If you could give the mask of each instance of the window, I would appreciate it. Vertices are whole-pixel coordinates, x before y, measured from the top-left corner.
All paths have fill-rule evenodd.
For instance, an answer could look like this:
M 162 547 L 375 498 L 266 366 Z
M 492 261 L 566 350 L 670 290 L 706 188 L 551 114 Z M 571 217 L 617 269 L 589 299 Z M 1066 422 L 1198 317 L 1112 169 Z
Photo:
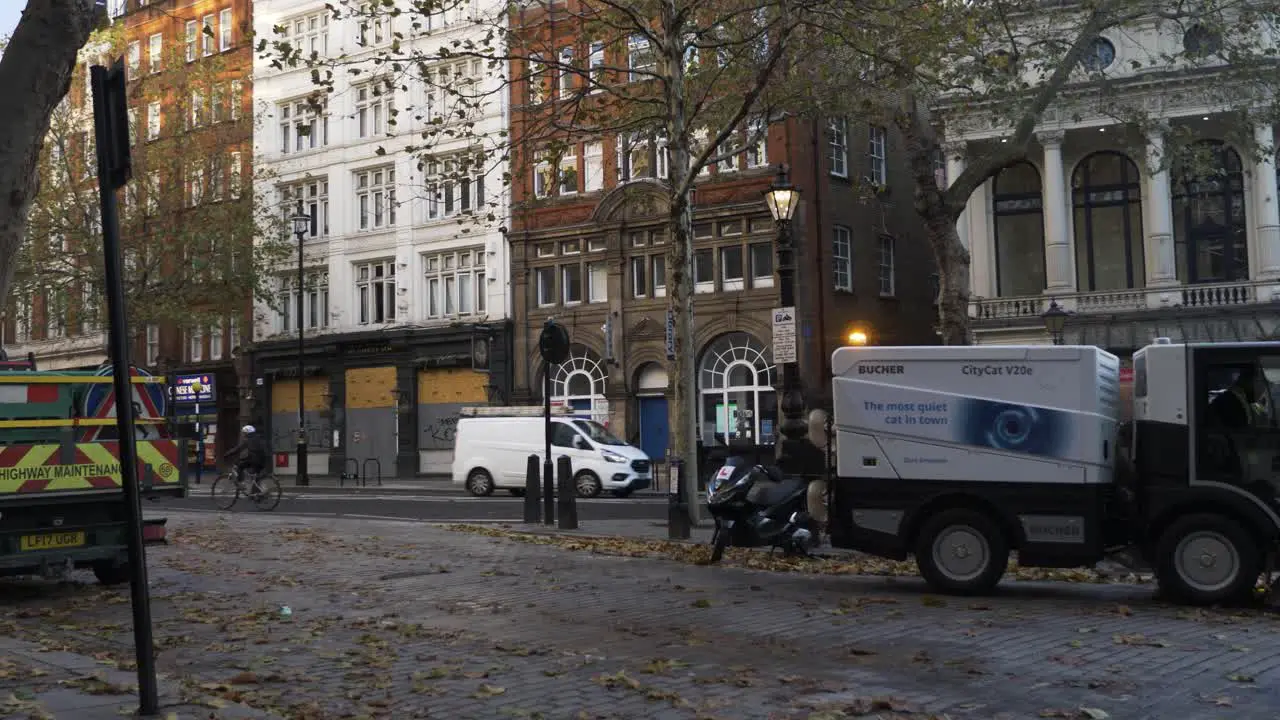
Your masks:
M 356 172 L 356 198 L 360 230 L 378 229 L 392 226 L 396 223 L 395 182 L 395 170 L 390 167 Z
M 230 180 L 229 185 L 231 199 L 239 199 L 242 186 L 242 175 L 243 161 L 241 152 L 238 151 L 230 153 Z
M 278 111 L 280 119 L 281 152 L 285 154 L 309 150 L 328 145 L 329 114 L 326 98 L 318 109 L 307 101 L 302 100 L 285 103 L 279 106 Z
M 767 149 L 767 123 L 757 118 L 749 123 L 747 129 L 747 139 L 748 145 L 745 152 L 746 168 L 752 168 L 768 166 Z
M 141 58 L 140 43 L 137 41 L 132 41 L 128 43 L 127 56 L 127 64 L 130 77 L 136 75 L 140 69 Z
M 840 177 L 848 177 L 848 167 L 847 121 L 842 118 L 828 120 L 828 164 L 830 174 Z
M 872 125 L 869 129 L 868 157 L 869 161 L 869 180 L 874 184 L 882 187 L 886 185 L 887 179 L 887 157 L 886 128 Z
M 714 260 L 712 249 L 694 251 L 694 269 L 695 293 L 706 293 L 715 292 Z
M 237 80 L 233 80 L 230 85 L 230 119 L 234 121 L 239 119 L 240 115 L 240 110 L 243 94 L 243 88 L 242 81 Z
M 163 64 L 162 56 L 163 50 L 163 38 L 162 34 L 154 34 L 149 37 L 149 69 L 151 74 L 155 74 L 161 71 Z
M 743 247 L 738 245 L 719 248 L 722 288 L 727 291 L 743 290 L 745 286 L 743 260 Z
M 648 258 L 644 256 L 632 258 L 631 265 L 631 276 L 632 296 L 635 298 L 643 298 L 648 296 L 649 287 L 647 277 L 647 270 Z
M 329 186 L 327 179 L 316 179 L 289 185 L 281 187 L 281 210 L 286 222 L 297 210 L 300 200 L 304 214 L 311 216 L 311 225 L 308 237 L 312 238 L 328 236 L 330 231 L 330 205 L 328 196 Z
M 833 229 L 833 244 L 832 253 L 834 290 L 852 292 L 852 274 L 851 233 L 848 227 L 836 226 Z
M 158 326 L 149 324 L 146 328 L 146 361 L 149 366 L 153 366 L 158 362 L 160 350 L 160 331 Z
M 304 294 L 297 293 L 296 278 L 291 275 L 281 278 L 280 319 L 280 328 L 282 332 L 296 332 L 300 321 L 305 329 L 315 329 L 327 327 L 329 323 L 329 277 L 327 271 L 308 272 L 305 279 Z M 239 344 L 238 327 L 234 319 L 231 324 L 232 348 Z
M 565 305 L 578 304 L 582 302 L 582 267 L 578 262 L 561 266 L 562 300 Z
M 204 199 L 204 168 L 194 164 L 188 171 L 187 194 L 188 206 L 193 207 L 201 204 Z
M 1038 295 L 1046 288 L 1043 203 L 1039 171 L 1031 163 L 1023 162 L 1003 170 L 993 179 L 992 210 L 994 217 L 994 232 L 996 284 L 997 297 L 1009 297 Z
M 356 279 L 358 314 L 358 324 L 374 324 L 394 322 L 396 315 L 396 281 L 394 261 L 388 260 L 361 264 L 356 266 Z
M 771 243 L 755 243 L 750 246 L 750 257 L 753 288 L 769 288 L 774 286 L 773 269 L 773 248 Z
M 654 291 L 653 294 L 655 298 L 666 297 L 666 285 L 665 256 L 661 255 L 656 255 L 651 258 L 652 262 L 652 279 Z
M 444 161 L 442 165 L 434 161 L 427 164 L 428 186 L 428 200 L 427 209 L 428 219 L 436 219 L 474 212 L 485 206 L 484 160 L 481 156 L 461 155 Z
M 229 319 L 228 336 L 228 345 L 233 353 L 240 345 L 239 320 L 235 316 Z
M 1247 280 L 1250 276 L 1246 203 L 1246 194 L 1250 188 L 1239 153 L 1221 141 L 1205 140 L 1196 143 L 1193 152 L 1203 159 L 1200 163 L 1180 163 L 1172 175 L 1175 260 L 1178 280 L 1183 283 L 1234 282 Z
M 540 307 L 547 307 L 555 304 L 555 267 L 541 267 L 536 269 L 536 279 L 537 305 Z
M 602 303 L 608 301 L 608 266 L 604 261 L 588 263 L 588 303 Z
M 1102 37 L 1095 37 L 1088 45 L 1080 61 L 1081 65 L 1087 70 L 1093 72 L 1099 72 L 1111 66 L 1116 58 L 1116 48 L 1110 40 Z
M 197 91 L 193 91 L 190 97 L 189 126 L 193 128 L 198 127 L 202 124 L 204 117 L 204 107 L 205 103 L 203 95 Z
M 545 198 L 550 196 L 554 181 L 554 177 L 551 164 L 545 152 L 540 152 L 535 155 L 533 189 L 535 198 Z
M 160 194 L 161 194 L 160 188 L 159 175 L 158 171 L 151 171 L 147 177 L 146 204 L 146 214 L 149 216 L 153 215 L 158 211 Z
M 549 98 L 549 89 L 547 79 L 547 66 L 540 55 L 533 55 L 528 62 L 528 87 L 529 103 L 536 104 L 544 102 Z
M 188 332 L 188 360 L 192 362 L 199 362 L 203 360 L 203 349 L 204 337 L 202 329 L 195 329 Z
M 561 98 L 569 97 L 573 93 L 574 79 L 575 74 L 573 70 L 574 52 L 572 47 L 565 47 L 560 50 L 559 87 Z
M 619 135 L 617 141 L 617 160 L 618 182 L 625 182 L 641 178 L 664 178 L 668 177 L 669 152 L 664 139 L 637 133 L 628 135 Z
M 1101 291 L 1139 288 L 1145 285 L 1145 256 L 1144 252 L 1140 176 L 1137 166 L 1125 155 L 1112 151 L 1102 151 L 1088 156 L 1077 165 L 1072 177 L 1072 190 L 1074 210 L 1074 237 L 1078 289 L 1082 291 Z
M 605 83 L 604 70 L 605 57 L 604 46 L 603 42 L 594 42 L 590 44 L 588 61 L 589 63 L 589 82 L 592 87 L 591 92 L 599 92 Z
M 392 91 L 379 82 L 372 82 L 356 89 L 356 119 L 359 138 L 366 138 L 389 133 L 394 121 L 393 116 L 395 112 Z
M 223 356 L 223 329 L 221 323 L 217 322 L 210 328 L 209 341 L 209 360 L 214 361 L 221 360 Z
M 386 38 L 388 34 L 388 18 L 379 11 L 376 5 L 367 3 L 360 6 L 360 18 L 358 37 L 358 45 L 367 46 L 381 44 Z
M 627 59 L 629 71 L 629 82 L 635 82 L 648 78 L 655 66 L 655 60 L 653 56 L 649 39 L 642 35 L 637 34 L 631 36 L 628 41 L 628 55 Z
M 185 58 L 188 63 L 192 62 L 196 59 L 197 53 L 197 22 L 193 20 L 185 23 L 186 36 Z
M 210 105 L 210 118 L 212 123 L 218 123 L 223 121 L 226 115 L 225 108 L 227 99 L 223 86 L 219 84 L 213 87 L 212 95 Z
M 601 190 L 603 186 L 604 171 L 603 162 L 603 147 L 601 142 L 593 142 L 584 144 L 584 192 L 591 192 Z
M 202 56 L 207 57 L 212 55 L 215 50 L 215 44 L 217 40 L 217 35 L 214 29 L 214 15 L 207 15 L 202 18 L 201 37 L 201 42 Z
M 221 10 L 219 17 L 220 45 L 220 50 L 224 52 L 231 49 L 233 41 L 233 22 L 232 9 L 228 8 Z
M 879 240 L 879 292 L 882 297 L 893 297 L 896 293 L 895 248 L 895 240 L 892 236 L 882 235 Z
M 285 23 L 290 29 L 289 38 L 293 47 L 304 53 L 309 57 L 319 57 L 327 55 L 329 13 L 325 11 L 294 19 L 291 23 Z
M 578 178 L 577 157 L 571 150 L 560 158 L 558 175 L 559 183 L 559 195 L 577 194 L 578 190 Z
M 484 313 L 486 309 L 486 273 L 485 262 L 486 254 L 484 248 L 472 248 L 424 256 L 427 314 L 428 318 L 450 318 Z

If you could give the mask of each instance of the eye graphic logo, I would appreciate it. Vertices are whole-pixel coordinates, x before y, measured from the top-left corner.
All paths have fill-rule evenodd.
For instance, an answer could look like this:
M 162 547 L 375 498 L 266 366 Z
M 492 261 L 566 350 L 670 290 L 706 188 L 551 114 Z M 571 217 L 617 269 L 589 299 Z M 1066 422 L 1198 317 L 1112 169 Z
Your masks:
M 962 442 L 1002 450 L 1037 455 L 1058 456 L 1064 453 L 1070 443 L 1070 421 L 1065 413 L 1044 408 L 980 400 L 967 400 L 960 407 L 961 421 L 958 425 Z

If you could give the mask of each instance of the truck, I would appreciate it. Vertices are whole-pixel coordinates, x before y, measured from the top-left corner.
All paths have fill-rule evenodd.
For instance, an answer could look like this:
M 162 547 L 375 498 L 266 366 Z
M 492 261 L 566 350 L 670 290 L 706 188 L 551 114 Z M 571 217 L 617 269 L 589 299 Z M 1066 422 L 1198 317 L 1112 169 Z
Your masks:
M 130 578 L 127 553 L 128 511 L 121 478 L 111 367 L 85 371 L 37 371 L 33 358 L 0 363 L 0 576 L 31 575 L 60 578 L 75 569 L 89 569 L 106 586 L 126 582 Z M 165 411 L 172 396 L 165 379 L 133 367 L 131 371 L 140 493 L 141 498 L 183 497 L 187 494 L 184 440 L 176 439 L 172 420 Z M 147 519 L 142 530 L 145 545 L 165 543 L 166 519 Z
M 1133 354 L 1131 421 L 1121 422 L 1120 358 L 1096 347 L 1066 345 L 871 347 L 840 348 L 833 353 L 833 464 L 829 500 L 831 545 L 901 560 L 913 556 L 920 573 L 934 590 L 957 594 L 984 594 L 993 590 L 1006 572 L 1011 551 L 1025 567 L 1089 567 L 1110 556 L 1153 570 L 1163 596 L 1185 604 L 1208 605 L 1248 600 L 1262 576 L 1268 585 L 1280 537 L 1280 413 L 1280 342 L 1175 344 L 1161 337 Z

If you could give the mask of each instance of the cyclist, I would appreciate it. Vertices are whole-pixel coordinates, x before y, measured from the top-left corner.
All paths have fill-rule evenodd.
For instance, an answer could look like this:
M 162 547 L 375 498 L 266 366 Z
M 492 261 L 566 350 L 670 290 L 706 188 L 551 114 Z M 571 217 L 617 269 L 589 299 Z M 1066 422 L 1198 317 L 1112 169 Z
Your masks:
M 245 425 L 242 429 L 242 439 L 224 455 L 224 459 L 239 454 L 235 466 L 237 487 L 243 487 L 244 479 L 244 472 L 247 468 L 255 474 L 255 487 L 257 477 L 261 476 L 267 462 L 267 448 L 264 440 L 253 425 Z

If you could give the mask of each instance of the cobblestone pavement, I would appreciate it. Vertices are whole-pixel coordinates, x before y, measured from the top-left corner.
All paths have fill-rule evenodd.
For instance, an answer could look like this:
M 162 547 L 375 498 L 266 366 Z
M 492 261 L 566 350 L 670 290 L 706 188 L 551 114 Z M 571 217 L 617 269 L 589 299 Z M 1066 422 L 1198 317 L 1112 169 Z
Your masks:
M 1274 642 L 1277 619 L 1263 612 L 1186 610 L 1155 604 L 1150 586 L 1011 581 L 997 598 L 970 600 L 932 597 L 913 579 L 775 573 L 569 550 L 412 523 L 169 513 L 172 545 L 152 552 L 152 582 L 160 670 L 181 679 L 191 702 L 239 702 L 297 720 L 349 717 L 822 719 L 850 717 L 1256 719 L 1280 717 L 1280 650 Z M 104 590 L 85 583 L 2 582 L 0 594 L 11 607 L 0 633 L 126 664 L 131 651 L 127 590 Z M 209 707 L 209 717 L 224 717 L 225 708 Z

